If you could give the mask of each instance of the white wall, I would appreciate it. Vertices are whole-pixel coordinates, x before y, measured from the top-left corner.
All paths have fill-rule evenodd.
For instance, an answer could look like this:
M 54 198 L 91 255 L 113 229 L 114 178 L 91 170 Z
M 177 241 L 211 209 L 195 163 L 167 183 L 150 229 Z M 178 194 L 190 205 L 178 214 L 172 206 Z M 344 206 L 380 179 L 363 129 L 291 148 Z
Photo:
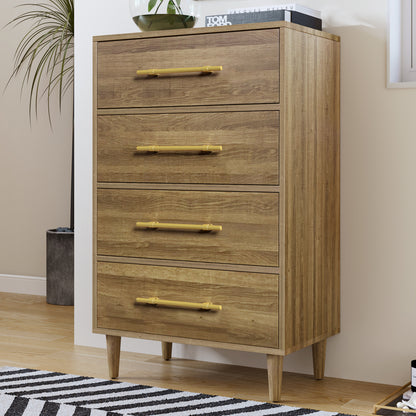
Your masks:
M 26 29 L 22 27 L 5 26 L 13 17 L 27 9 L 15 7 L 26 1 L 4 0 L 0 2 L 0 48 L 2 56 L 0 71 L 0 195 L 0 291 L 8 291 L 15 287 L 18 291 L 38 293 L 29 288 L 39 281 L 44 295 L 46 267 L 46 229 L 69 225 L 70 173 L 71 149 L 72 97 L 68 94 L 65 99 L 62 115 L 57 108 L 52 108 L 53 131 L 48 123 L 46 103 L 40 103 L 38 119 L 34 118 L 30 126 L 28 114 L 28 87 L 21 92 L 21 78 L 13 79 L 6 90 L 5 86 L 12 72 L 13 56 L 18 44 Z M 18 286 L 14 285 L 13 281 L 18 281 Z
M 322 10 L 326 31 L 341 35 L 341 141 L 341 236 L 342 322 L 341 333 L 328 341 L 326 375 L 336 377 L 401 385 L 409 379 L 410 360 L 416 357 L 416 337 L 411 320 L 415 315 L 416 276 L 414 267 L 416 224 L 416 89 L 386 89 L 386 38 L 387 0 L 302 0 L 301 4 Z M 76 223 L 76 301 L 75 340 L 77 344 L 104 346 L 104 337 L 91 334 L 92 211 L 91 206 L 92 90 L 91 35 L 134 32 L 136 28 L 129 16 L 128 1 L 91 0 L 76 2 Z M 261 355 L 185 346 L 175 346 L 174 355 L 200 359 L 263 367 L 266 359 Z M 284 3 L 286 1 L 224 1 L 202 0 L 201 4 L 206 15 L 224 12 L 227 8 Z M 285 358 L 285 370 L 308 373 L 312 371 L 310 350 L 306 349 Z M 123 348 L 137 352 L 159 353 L 160 345 L 148 341 L 124 340 Z

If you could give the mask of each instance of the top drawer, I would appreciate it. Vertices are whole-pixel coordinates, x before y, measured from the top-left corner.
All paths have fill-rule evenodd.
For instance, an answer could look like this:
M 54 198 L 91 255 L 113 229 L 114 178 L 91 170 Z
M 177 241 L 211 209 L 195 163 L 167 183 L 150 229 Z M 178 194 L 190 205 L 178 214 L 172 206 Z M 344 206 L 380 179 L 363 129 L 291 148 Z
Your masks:
M 279 103 L 279 29 L 274 29 L 190 35 L 97 42 L 97 108 L 145 107 L 259 103 Z M 192 73 L 164 75 L 157 77 L 136 76 L 136 70 L 199 67 L 208 66 L 222 66 L 224 70 L 210 74 Z

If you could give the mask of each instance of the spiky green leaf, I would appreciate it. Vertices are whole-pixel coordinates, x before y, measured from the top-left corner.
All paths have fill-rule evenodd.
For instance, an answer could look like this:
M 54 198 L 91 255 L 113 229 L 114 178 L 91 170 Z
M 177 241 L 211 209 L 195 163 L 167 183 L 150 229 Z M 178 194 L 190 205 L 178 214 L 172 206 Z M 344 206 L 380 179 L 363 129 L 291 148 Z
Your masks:
M 29 108 L 30 117 L 38 112 L 38 103 L 42 97 L 46 95 L 48 114 L 50 119 L 51 100 L 53 92 L 57 89 L 59 108 L 61 107 L 63 96 L 68 89 L 73 85 L 73 68 L 74 62 L 73 49 L 74 27 L 74 7 L 73 0 L 48 0 L 48 2 L 22 4 L 16 7 L 29 8 L 8 23 L 13 26 L 31 23 L 30 27 L 19 43 L 15 52 L 13 70 L 8 82 L 13 78 L 21 74 L 23 78 L 22 89 L 27 85 L 30 91 Z

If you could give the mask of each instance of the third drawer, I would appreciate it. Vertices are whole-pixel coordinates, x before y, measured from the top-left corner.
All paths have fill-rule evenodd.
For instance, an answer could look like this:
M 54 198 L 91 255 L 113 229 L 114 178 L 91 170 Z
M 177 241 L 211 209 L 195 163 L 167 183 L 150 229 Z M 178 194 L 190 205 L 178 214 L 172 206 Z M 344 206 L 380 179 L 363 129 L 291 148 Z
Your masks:
M 97 189 L 97 255 L 114 256 L 236 264 L 278 267 L 278 229 L 279 193 L 243 192 L 191 191 L 163 190 L 114 189 Z M 163 225 L 168 224 L 178 224 L 178 229 L 150 228 L 145 225 L 136 226 L 138 222 L 146 224 L 156 222 Z M 204 233 L 204 224 L 220 225 L 223 229 Z M 201 225 L 201 229 L 191 230 L 182 229 L 181 225 Z

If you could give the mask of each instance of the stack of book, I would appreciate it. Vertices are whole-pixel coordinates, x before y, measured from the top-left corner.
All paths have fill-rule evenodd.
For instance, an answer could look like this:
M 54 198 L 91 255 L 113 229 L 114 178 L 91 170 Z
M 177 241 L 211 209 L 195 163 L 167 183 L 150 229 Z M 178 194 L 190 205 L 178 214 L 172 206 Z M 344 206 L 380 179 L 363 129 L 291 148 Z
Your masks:
M 315 29 L 322 30 L 322 21 L 320 12 L 298 4 L 291 3 L 272 6 L 232 9 L 227 11 L 227 14 L 206 16 L 205 21 L 205 26 L 209 27 L 216 26 L 222 26 L 249 23 L 277 21 L 286 21 L 295 23 Z

